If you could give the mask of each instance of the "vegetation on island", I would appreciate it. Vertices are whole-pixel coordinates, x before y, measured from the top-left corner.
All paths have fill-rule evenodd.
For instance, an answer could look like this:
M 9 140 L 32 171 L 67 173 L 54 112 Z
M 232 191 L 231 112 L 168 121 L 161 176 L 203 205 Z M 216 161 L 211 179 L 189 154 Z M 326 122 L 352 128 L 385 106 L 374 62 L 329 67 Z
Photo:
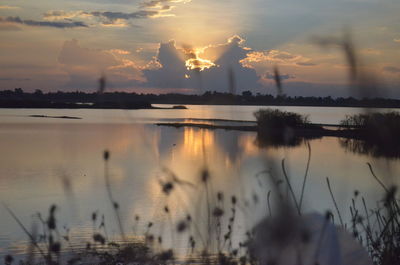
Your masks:
M 354 137 L 340 140 L 341 145 L 347 149 L 357 153 L 367 154 L 377 157 L 400 158 L 400 113 L 391 111 L 393 112 L 376 113 L 378 112 L 369 112 L 353 115 L 349 115 L 339 124 L 351 127 L 350 131 L 354 134 Z
M 307 116 L 291 112 L 269 109 L 262 109 L 254 113 L 257 123 L 257 144 L 262 147 L 271 146 L 297 146 L 303 142 L 304 140 L 318 138 L 322 137 L 324 131 L 321 126 L 311 124 Z

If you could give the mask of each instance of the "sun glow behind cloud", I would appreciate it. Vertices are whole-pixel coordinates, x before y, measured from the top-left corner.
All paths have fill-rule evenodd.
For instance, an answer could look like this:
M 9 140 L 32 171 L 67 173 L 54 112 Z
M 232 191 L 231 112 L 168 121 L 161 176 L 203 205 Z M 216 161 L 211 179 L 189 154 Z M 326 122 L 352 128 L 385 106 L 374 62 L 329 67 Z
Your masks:
M 205 69 L 207 69 L 216 66 L 212 61 L 198 57 L 196 53 L 196 58 L 193 58 L 186 60 L 185 64 L 188 70 L 197 70 L 202 71 Z

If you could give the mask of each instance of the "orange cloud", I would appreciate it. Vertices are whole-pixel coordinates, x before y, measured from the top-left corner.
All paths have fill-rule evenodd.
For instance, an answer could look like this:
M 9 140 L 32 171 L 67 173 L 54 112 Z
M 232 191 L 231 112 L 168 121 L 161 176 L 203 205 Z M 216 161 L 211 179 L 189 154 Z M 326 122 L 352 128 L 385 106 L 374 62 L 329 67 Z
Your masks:
M 99 76 L 103 73 L 107 76 L 110 86 L 119 88 L 130 87 L 145 81 L 142 71 L 133 61 L 125 58 L 120 58 L 116 55 L 126 54 L 127 51 L 118 49 L 104 50 L 85 48 L 81 47 L 77 39 L 65 42 L 59 55 L 58 60 L 62 68 L 68 75 L 70 80 L 66 86 L 78 88 L 91 88 L 96 83 Z
M 129 51 L 124 50 L 120 49 L 112 49 L 108 51 L 112 53 L 112 54 L 125 55 L 131 54 L 131 52 Z
M 83 17 L 85 16 L 83 11 L 71 11 L 69 12 L 61 10 L 51 10 L 44 13 L 43 16 L 44 19 L 50 21 L 62 20 L 66 19 L 70 19 L 78 17 Z
M 240 61 L 245 66 L 253 68 L 255 63 L 260 63 L 264 62 L 273 64 L 286 65 L 310 66 L 315 65 L 310 59 L 301 55 L 289 53 L 289 52 L 278 50 L 270 50 L 266 51 L 252 51 L 248 53 L 246 58 Z
M 12 6 L 2 5 L 1 4 L 0 9 L 18 9 L 21 7 L 16 6 Z

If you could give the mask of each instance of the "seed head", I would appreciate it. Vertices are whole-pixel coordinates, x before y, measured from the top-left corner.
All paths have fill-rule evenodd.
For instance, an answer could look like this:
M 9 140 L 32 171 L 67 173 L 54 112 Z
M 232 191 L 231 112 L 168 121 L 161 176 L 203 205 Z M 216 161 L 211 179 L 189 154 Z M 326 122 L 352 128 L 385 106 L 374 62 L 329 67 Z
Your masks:
M 108 150 L 105 150 L 103 154 L 103 157 L 106 162 L 109 158 L 110 154 Z
M 213 216 L 215 217 L 219 217 L 223 216 L 224 212 L 221 208 L 217 207 L 215 207 L 213 211 Z

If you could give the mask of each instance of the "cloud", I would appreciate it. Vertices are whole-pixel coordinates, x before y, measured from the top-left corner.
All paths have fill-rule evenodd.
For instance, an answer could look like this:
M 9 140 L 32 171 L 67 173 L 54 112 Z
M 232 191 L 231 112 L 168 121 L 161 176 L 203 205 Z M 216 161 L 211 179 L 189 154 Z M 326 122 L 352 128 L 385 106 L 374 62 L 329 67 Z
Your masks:
M 172 17 L 176 15 L 169 13 L 175 6 L 176 4 L 183 3 L 187 3 L 192 0 L 149 0 L 143 2 L 139 7 L 138 11 L 132 12 L 97 11 L 74 11 L 54 10 L 48 11 L 43 14 L 43 18 L 49 21 L 68 20 L 74 18 L 97 18 L 100 22 L 102 26 L 115 27 L 125 27 L 129 25 L 128 20 L 142 19 L 153 18 Z
M 391 66 L 387 66 L 382 69 L 387 72 L 397 74 L 395 73 L 400 73 L 400 69 L 399 67 Z
M 268 50 L 267 58 L 270 60 L 285 62 L 297 60 L 301 58 L 301 56 L 299 55 L 294 55 L 284 51 L 274 50 L 270 50 L 269 52 Z
M 190 0 L 147 0 L 149 1 L 144 1 L 141 6 L 145 8 L 161 8 L 161 9 L 167 5 L 178 3 L 188 3 L 192 1 Z
M 126 55 L 131 54 L 131 52 L 126 50 L 118 49 L 112 49 L 108 51 L 111 52 L 113 54 Z
M 283 80 L 293 79 L 297 77 L 295 75 L 287 74 L 280 74 L 280 78 Z M 264 76 L 267 79 L 275 80 L 275 75 L 269 72 L 266 72 Z
M 296 62 L 296 65 L 303 66 L 316 66 L 317 64 L 316 63 L 308 62 Z
M 159 14 L 159 12 L 158 11 L 146 10 L 141 10 L 139 11 L 130 13 L 118 12 L 112 12 L 108 11 L 104 12 L 96 12 L 98 11 L 87 13 L 83 13 L 90 16 L 92 16 L 97 17 L 111 21 L 115 21 L 119 19 L 129 20 L 130 19 L 135 19 L 150 18 L 155 16 Z
M 88 27 L 85 23 L 78 21 L 57 22 L 49 21 L 26 20 L 21 19 L 21 18 L 17 16 L 15 17 L 0 17 L 0 23 L 8 23 L 25 25 L 30 26 L 44 27 L 65 28 L 71 28 Z
M 60 63 L 62 70 L 68 74 L 69 80 L 65 85 L 66 88 L 73 89 L 96 89 L 98 78 L 103 74 L 105 74 L 108 80 L 109 88 L 120 88 L 133 87 L 142 82 L 144 82 L 144 78 L 139 67 L 131 60 L 117 57 L 115 51 L 122 51 L 123 50 L 113 49 L 112 52 L 104 50 L 91 49 L 81 47 L 77 40 L 72 40 L 68 41 L 65 41 L 58 57 L 58 62 Z
M 260 88 L 259 77 L 254 69 L 242 65 L 240 61 L 246 57 L 251 50 L 243 46 L 244 40 L 238 36 L 233 36 L 225 44 L 211 45 L 202 49 L 192 49 L 189 47 L 177 48 L 174 41 L 161 44 L 156 59 L 158 66 L 153 69 L 144 69 L 143 72 L 147 80 L 146 86 L 151 87 L 170 89 L 171 88 L 188 88 L 198 92 L 210 91 L 231 92 L 238 92 L 251 89 Z
M 101 26 L 106 27 L 115 27 L 119 28 L 126 27 L 130 26 L 131 24 L 126 21 L 128 20 L 121 19 L 117 19 L 115 20 L 105 20 L 101 21 Z
M 248 53 L 247 57 L 242 60 L 242 64 L 252 68 L 255 63 L 261 63 L 263 62 L 272 64 L 287 65 L 309 66 L 313 66 L 317 64 L 311 62 L 310 59 L 305 57 L 301 55 L 297 55 L 284 51 L 273 49 L 266 51 L 252 51 Z
M 15 6 L 10 6 L 4 5 L 0 5 L 0 9 L 18 9 L 21 7 Z
M 175 88 L 183 88 L 187 85 L 189 85 L 187 80 L 185 80 L 185 75 L 187 71 L 185 64 L 185 56 L 183 50 L 178 50 L 175 45 L 175 41 L 171 41 L 166 43 L 161 43 L 160 46 L 157 57 L 154 62 L 148 66 L 153 66 L 153 69 L 145 69 L 143 72 L 148 82 L 145 84 L 150 87 Z
M 54 21 L 58 20 L 73 19 L 71 18 L 81 17 L 85 14 L 84 13 L 83 11 L 71 11 L 69 12 L 61 10 L 50 10 L 52 11 L 48 11 L 43 14 L 43 18 L 46 20 Z
M 130 20 L 141 19 L 153 18 L 170 17 L 175 15 L 167 13 L 173 8 L 169 6 L 165 6 L 159 10 L 140 10 L 133 12 L 129 13 L 123 12 L 101 11 L 72 11 L 68 12 L 63 10 L 56 10 L 48 11 L 43 14 L 43 18 L 47 21 L 68 21 L 74 18 L 88 19 L 93 18 L 97 19 L 101 24 L 102 26 L 111 27 L 126 27 L 130 25 L 128 21 Z

